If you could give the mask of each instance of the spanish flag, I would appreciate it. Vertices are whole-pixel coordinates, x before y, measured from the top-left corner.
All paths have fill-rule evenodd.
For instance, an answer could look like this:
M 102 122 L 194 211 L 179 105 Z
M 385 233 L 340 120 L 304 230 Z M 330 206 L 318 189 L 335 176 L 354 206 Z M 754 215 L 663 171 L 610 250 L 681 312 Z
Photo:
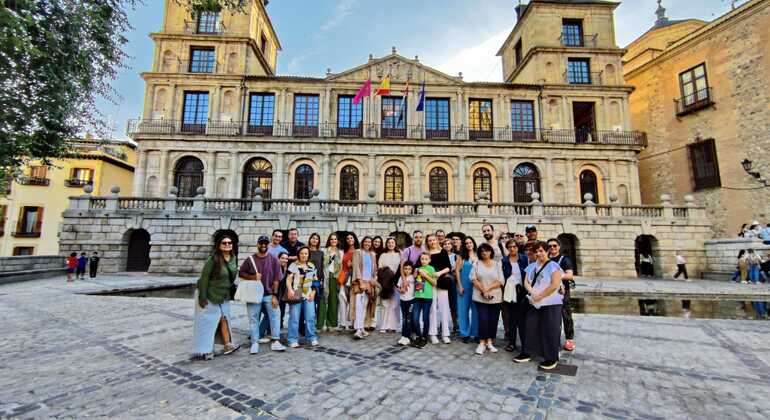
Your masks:
M 379 87 L 375 92 L 375 96 L 382 95 L 386 95 L 390 94 L 391 79 L 391 75 L 387 75 L 382 81 Z

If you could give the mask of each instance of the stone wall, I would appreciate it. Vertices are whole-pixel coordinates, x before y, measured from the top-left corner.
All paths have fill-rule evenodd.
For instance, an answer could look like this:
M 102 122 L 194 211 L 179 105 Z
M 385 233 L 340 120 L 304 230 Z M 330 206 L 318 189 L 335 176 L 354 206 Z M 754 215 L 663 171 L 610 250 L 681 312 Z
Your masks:
M 30 279 L 47 277 L 64 274 L 65 270 L 65 259 L 57 255 L 46 255 L 44 256 L 26 256 L 0 257 L 0 283 L 6 283 Z
M 736 270 L 737 262 L 737 256 L 740 250 L 752 249 L 765 255 L 770 254 L 770 245 L 763 245 L 761 241 L 757 240 L 738 238 L 732 239 L 718 239 L 705 241 L 706 268 L 704 277 L 712 279 L 721 280 L 729 279 Z

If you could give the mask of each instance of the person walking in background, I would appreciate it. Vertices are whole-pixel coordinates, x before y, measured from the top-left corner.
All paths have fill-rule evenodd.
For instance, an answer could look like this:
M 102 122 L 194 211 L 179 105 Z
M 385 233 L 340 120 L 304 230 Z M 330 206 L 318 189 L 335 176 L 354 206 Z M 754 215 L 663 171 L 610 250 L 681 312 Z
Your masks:
M 98 252 L 93 252 L 92 256 L 89 259 L 89 275 L 91 279 L 95 278 L 98 270 L 98 267 L 100 259 Z
M 651 254 L 643 251 L 640 255 L 640 273 L 642 277 L 647 277 L 651 278 L 654 277 L 654 260 Z
M 688 275 L 686 267 L 686 260 L 681 250 L 677 250 L 675 255 L 676 261 L 677 271 L 673 277 L 676 280 L 680 275 L 684 275 L 685 281 L 689 281 Z
M 73 282 L 73 276 L 76 272 L 77 267 L 78 263 L 77 252 L 72 252 L 65 262 L 66 264 L 67 282 Z
M 85 274 L 89 259 L 88 258 L 85 252 L 82 252 L 77 260 L 76 277 L 81 280 L 85 280 Z

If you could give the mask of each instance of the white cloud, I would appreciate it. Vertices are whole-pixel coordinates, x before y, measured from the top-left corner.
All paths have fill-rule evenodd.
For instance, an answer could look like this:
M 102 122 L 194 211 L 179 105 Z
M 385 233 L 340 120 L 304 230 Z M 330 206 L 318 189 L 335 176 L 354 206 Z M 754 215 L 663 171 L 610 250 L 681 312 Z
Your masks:
M 450 75 L 455 75 L 462 71 L 464 81 L 488 81 L 499 82 L 503 80 L 501 58 L 495 55 L 507 37 L 510 32 L 510 28 L 505 28 L 477 45 L 461 50 L 436 67 L 438 69 Z
M 353 13 L 353 7 L 355 3 L 355 0 L 339 0 L 331 17 L 320 26 L 318 34 L 324 34 L 341 25 L 347 17 Z

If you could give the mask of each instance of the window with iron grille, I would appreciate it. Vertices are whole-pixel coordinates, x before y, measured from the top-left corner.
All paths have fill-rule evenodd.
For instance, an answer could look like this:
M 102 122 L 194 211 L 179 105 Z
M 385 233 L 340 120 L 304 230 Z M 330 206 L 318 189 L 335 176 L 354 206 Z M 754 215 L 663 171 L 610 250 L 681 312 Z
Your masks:
M 197 20 L 197 33 L 217 33 L 220 15 L 219 11 L 202 11 L 198 13 Z
M 215 67 L 215 49 L 213 48 L 192 47 L 190 51 L 190 55 L 189 72 L 194 73 L 214 73 Z
M 392 166 L 387 168 L 384 175 L 384 201 L 404 201 L 404 179 L 403 172 L 398 166 Z
M 354 165 L 347 165 L 340 171 L 340 183 L 339 187 L 340 195 L 340 200 L 359 200 L 359 192 L 358 188 L 359 184 L 359 171 Z
M 469 126 L 470 130 L 481 131 L 492 131 L 493 122 L 493 113 L 492 108 L 493 104 L 492 100 L 484 99 L 471 99 L 469 102 Z
M 534 131 L 534 104 L 530 101 L 511 101 L 511 127 L 514 132 L 530 132 Z
M 568 69 L 567 73 L 568 79 L 568 83 L 573 84 L 591 84 L 590 69 L 590 60 L 585 58 L 568 58 Z
M 319 95 L 309 95 L 297 94 L 294 98 L 294 125 L 302 127 L 317 127 L 319 119 Z
M 479 168 L 474 171 L 473 176 L 473 194 L 474 192 L 473 199 L 476 200 L 480 193 L 484 193 L 487 200 L 492 201 L 492 179 L 491 174 L 489 170 L 485 168 Z
M 444 168 L 438 167 L 434 167 L 429 174 L 429 184 L 430 198 L 432 202 L 445 202 L 449 201 L 448 192 L 448 177 L 447 172 Z
M 337 121 L 339 129 L 357 129 L 361 127 L 363 119 L 363 100 L 356 104 L 353 103 L 354 96 L 350 95 L 340 95 L 338 99 Z
M 70 177 L 67 183 L 71 186 L 81 186 L 94 184 L 93 183 L 94 170 L 89 168 L 73 168 L 70 173 Z
M 532 193 L 536 192 L 540 194 L 540 180 L 539 173 L 536 167 L 529 163 L 524 163 L 517 166 L 514 171 L 514 202 L 532 202 Z
M 563 19 L 562 32 L 562 45 L 567 46 L 574 46 L 578 47 L 583 46 L 583 35 L 582 20 L 576 19 Z
M 706 102 L 710 99 L 708 81 L 705 64 L 704 62 L 695 67 L 679 74 L 680 83 L 682 105 L 686 108 L 696 106 L 701 103 Z
M 205 133 L 206 125 L 208 118 L 208 111 L 209 97 L 208 92 L 185 92 L 183 108 L 182 132 Z
M 450 102 L 449 99 L 441 98 L 427 98 L 425 101 L 425 121 L 428 138 L 435 138 L 440 136 L 449 138 L 450 115 L 449 106 Z
M 312 191 L 314 187 L 314 171 L 312 167 L 306 164 L 302 164 L 295 170 L 294 195 L 294 199 L 310 199 L 312 195 Z
M 717 187 L 721 187 L 721 181 L 718 164 L 716 148 L 714 139 L 709 139 L 688 145 L 689 154 L 693 180 L 693 186 L 695 190 Z
M 47 178 L 47 167 L 45 166 L 34 166 L 30 167 L 30 178 L 37 179 L 43 179 Z
M 268 128 L 272 129 L 273 123 L 275 103 L 275 96 L 271 93 L 252 93 L 250 96 L 249 119 L 249 131 L 252 132 L 264 128 Z

